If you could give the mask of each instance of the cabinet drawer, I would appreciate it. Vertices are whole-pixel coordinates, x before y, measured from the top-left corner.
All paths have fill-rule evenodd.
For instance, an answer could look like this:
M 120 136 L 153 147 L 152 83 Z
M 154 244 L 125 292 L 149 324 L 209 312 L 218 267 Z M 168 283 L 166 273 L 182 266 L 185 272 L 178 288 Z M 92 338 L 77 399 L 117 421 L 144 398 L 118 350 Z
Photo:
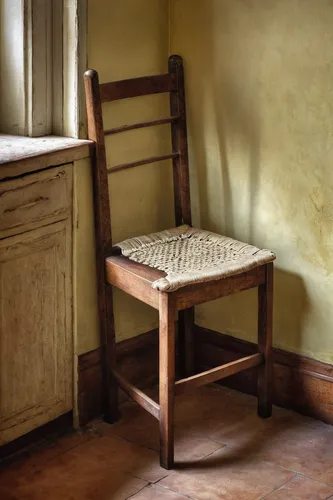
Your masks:
M 66 218 L 68 213 L 71 209 L 72 199 L 71 193 L 72 187 L 72 170 L 71 165 L 67 165 L 50 169 L 20 178 L 0 183 L 0 238 L 16 234 Z

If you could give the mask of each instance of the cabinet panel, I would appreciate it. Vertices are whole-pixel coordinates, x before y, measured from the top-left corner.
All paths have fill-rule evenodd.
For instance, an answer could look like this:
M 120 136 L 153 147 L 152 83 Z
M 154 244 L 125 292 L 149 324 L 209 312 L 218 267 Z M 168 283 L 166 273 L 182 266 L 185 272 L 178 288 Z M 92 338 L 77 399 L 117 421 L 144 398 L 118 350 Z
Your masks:
M 52 222 L 66 218 L 71 209 L 72 199 L 71 193 L 72 187 L 72 168 L 68 166 L 57 167 L 9 181 L 2 182 L 0 185 L 0 238 L 2 238 L 29 230 L 42 225 L 46 225 Z
M 72 409 L 72 359 L 73 353 L 72 338 L 71 283 L 71 227 L 69 222 L 63 221 L 21 235 L 0 241 L 0 418 L 0 444 L 7 442 L 51 420 Z

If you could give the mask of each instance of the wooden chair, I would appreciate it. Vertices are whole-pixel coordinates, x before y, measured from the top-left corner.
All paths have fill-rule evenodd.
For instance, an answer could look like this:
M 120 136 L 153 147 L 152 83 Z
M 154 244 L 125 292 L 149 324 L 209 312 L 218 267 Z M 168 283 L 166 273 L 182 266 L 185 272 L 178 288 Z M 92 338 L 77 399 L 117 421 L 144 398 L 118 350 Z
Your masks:
M 173 291 L 160 291 L 154 284 L 167 276 L 165 272 L 134 261 L 120 254 L 116 255 L 112 246 L 108 181 L 108 174 L 167 159 L 172 159 L 175 197 L 175 218 L 177 227 L 183 224 L 191 225 L 191 216 L 183 63 L 181 56 L 170 56 L 169 61 L 169 74 L 145 77 L 100 84 L 96 70 L 88 70 L 85 74 L 85 85 L 89 132 L 89 138 L 95 142 L 94 173 L 94 188 L 99 308 L 104 356 L 103 364 L 105 421 L 112 423 L 118 419 L 117 389 L 118 385 L 133 399 L 160 421 L 160 463 L 166 470 L 174 466 L 174 397 L 188 390 L 213 382 L 258 365 L 258 414 L 263 418 L 271 417 L 272 331 L 273 269 L 274 254 L 270 253 L 263 262 L 255 262 L 245 271 L 241 265 L 228 275 L 186 284 Z M 193 336 L 194 306 L 218 298 L 258 286 L 258 353 L 198 374 L 194 372 Z M 118 288 L 159 310 L 159 405 L 140 390 L 127 381 L 119 372 L 116 364 L 112 293 L 113 286 Z M 172 152 L 167 155 L 151 157 L 107 169 L 104 136 L 152 126 L 171 123 Z M 105 102 L 157 93 L 170 93 L 171 117 L 104 130 L 101 105 Z M 179 347 L 183 378 L 176 381 L 175 372 L 175 315 L 179 311 Z

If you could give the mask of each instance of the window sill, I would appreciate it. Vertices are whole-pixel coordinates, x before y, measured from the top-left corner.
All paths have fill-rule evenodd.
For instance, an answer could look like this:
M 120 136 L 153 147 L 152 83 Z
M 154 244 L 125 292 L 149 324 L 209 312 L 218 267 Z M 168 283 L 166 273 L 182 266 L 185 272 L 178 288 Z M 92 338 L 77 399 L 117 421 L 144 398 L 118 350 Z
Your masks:
M 37 171 L 52 166 L 60 165 L 92 156 L 94 144 L 92 141 L 53 136 L 49 136 L 33 138 L 0 134 L 0 180 L 7 178 L 16 177 L 26 173 Z

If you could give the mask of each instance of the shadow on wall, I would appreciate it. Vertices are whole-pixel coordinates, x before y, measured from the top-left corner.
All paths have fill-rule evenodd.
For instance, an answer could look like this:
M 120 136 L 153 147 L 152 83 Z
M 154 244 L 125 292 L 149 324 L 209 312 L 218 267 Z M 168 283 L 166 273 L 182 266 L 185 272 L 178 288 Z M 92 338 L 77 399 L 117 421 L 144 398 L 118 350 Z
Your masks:
M 204 12 L 205 37 L 199 39 L 205 48 L 198 50 L 200 71 L 196 73 L 197 115 L 200 119 L 195 131 L 196 139 L 192 142 L 197 165 L 197 183 L 199 192 L 201 221 L 205 228 L 226 233 L 230 236 L 237 237 L 235 233 L 234 206 L 244 202 L 232 188 L 232 171 L 234 167 L 229 161 L 230 149 L 238 148 L 241 159 L 242 176 L 248 185 L 249 197 L 247 201 L 247 219 L 244 223 L 247 230 L 246 239 L 251 243 L 253 239 L 253 215 L 256 209 L 256 198 L 260 169 L 260 118 L 259 100 L 257 99 L 258 87 L 246 81 L 247 72 L 253 72 L 249 58 L 248 67 L 243 67 L 243 79 L 239 80 L 238 68 L 234 67 L 232 60 L 234 56 L 227 51 L 234 42 L 230 41 L 228 47 L 223 48 L 215 42 L 216 28 L 216 16 L 213 2 L 206 2 Z M 219 181 L 220 197 L 213 200 L 213 210 L 211 193 L 213 178 Z M 208 171 L 208 164 L 214 162 L 216 169 L 211 176 Z M 224 25 L 228 25 L 228 20 L 224 18 Z M 225 18 L 229 11 L 225 8 Z M 252 50 L 244 46 L 242 50 Z M 216 173 L 219 165 L 220 172 Z
M 278 332 L 293 331 L 293 343 L 298 346 L 302 346 L 302 333 L 305 319 L 308 313 L 310 305 L 306 289 L 302 277 L 296 274 L 285 271 L 275 267 L 275 274 L 274 278 L 275 282 L 274 291 L 275 295 L 274 302 L 274 331 Z M 278 342 L 277 347 L 288 350 L 288 345 L 282 345 Z M 291 308 L 294 313 L 290 314 Z
M 261 160 L 261 142 L 260 77 L 260 53 L 258 53 L 258 62 L 254 64 L 250 52 L 253 46 L 236 40 L 237 30 L 228 32 L 223 38 L 227 46 L 222 45 L 218 30 L 222 30 L 218 24 L 213 2 L 206 2 L 200 18 L 205 36 L 197 37 L 195 44 L 196 62 L 185 66 L 187 78 L 191 80 L 188 96 L 188 115 L 191 135 L 190 142 L 195 170 L 191 172 L 193 188 L 194 213 L 198 213 L 195 223 L 206 229 L 222 233 L 253 244 L 265 246 L 265 237 L 257 237 L 256 226 L 261 170 L 266 167 Z M 302 352 L 302 331 L 309 304 L 303 280 L 299 275 L 276 269 L 275 280 L 275 332 L 281 335 L 275 337 L 276 346 L 287 349 L 297 345 L 298 352 Z M 219 302 L 220 307 L 205 305 L 200 314 L 200 323 L 211 328 L 237 335 L 256 331 L 256 311 L 251 307 L 252 301 L 241 294 Z M 223 27 L 228 31 L 228 23 L 233 23 L 234 19 L 228 19 L 229 12 L 227 7 L 224 11 Z M 238 56 L 241 50 L 243 78 L 240 79 Z M 288 341 L 286 332 L 292 332 L 292 341 Z

